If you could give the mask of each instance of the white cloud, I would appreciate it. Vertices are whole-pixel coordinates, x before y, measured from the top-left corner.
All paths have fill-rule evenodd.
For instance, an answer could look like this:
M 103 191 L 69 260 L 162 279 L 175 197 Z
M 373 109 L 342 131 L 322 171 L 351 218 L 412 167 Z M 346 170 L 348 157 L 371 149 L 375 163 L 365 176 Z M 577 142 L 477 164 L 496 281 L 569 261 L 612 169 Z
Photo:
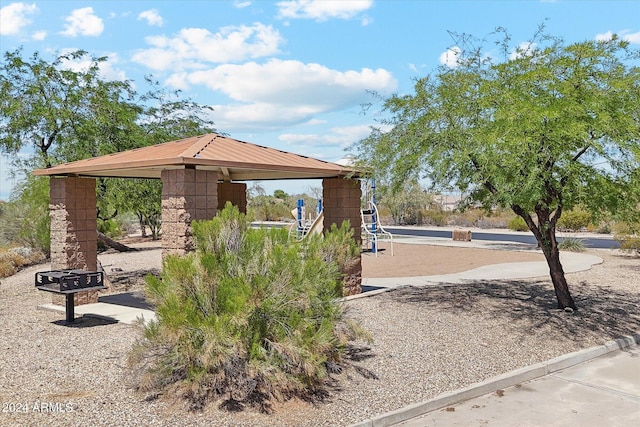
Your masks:
M 47 36 L 47 32 L 45 31 L 38 31 L 32 34 L 32 39 L 37 41 L 41 41 L 46 39 Z
M 374 0 L 288 0 L 279 2 L 276 4 L 278 8 L 279 12 L 278 16 L 282 18 L 307 19 L 314 19 L 317 21 L 325 21 L 332 18 L 345 19 L 349 19 L 372 7 Z M 363 21 L 363 25 L 367 25 L 368 21 Z
M 631 33 L 629 30 L 622 30 L 622 31 L 615 33 L 621 39 L 633 44 L 640 44 L 640 32 Z M 597 41 L 607 41 L 613 39 L 614 32 L 610 31 L 605 32 L 607 33 L 596 34 L 595 39 Z
M 608 31 L 608 32 L 600 34 L 596 34 L 595 39 L 597 41 L 607 41 L 612 39 L 613 33 L 612 31 Z
M 136 52 L 133 56 L 133 61 L 143 64 L 155 70 L 201 68 L 204 62 L 218 63 L 242 61 L 248 58 L 256 58 L 279 53 L 279 45 L 283 40 L 278 31 L 272 27 L 256 23 L 251 26 L 233 26 L 223 27 L 215 34 L 206 29 L 194 28 L 183 28 L 175 37 L 155 36 L 146 38 L 146 42 L 154 47 Z
M 396 88 L 397 82 L 389 72 L 383 69 L 363 69 L 359 71 L 343 71 L 333 70 L 318 64 L 306 64 L 298 61 L 273 59 L 264 64 L 252 62 L 240 65 L 226 64 L 209 70 L 195 71 L 187 76 L 181 75 L 174 77 L 179 82 L 186 81 L 190 84 L 202 84 L 213 90 L 221 92 L 238 103 L 214 106 L 215 112 L 212 117 L 219 129 L 226 131 L 242 131 L 262 129 L 279 129 L 286 125 L 304 123 L 314 119 L 317 114 L 345 109 L 360 105 L 369 100 L 367 89 L 391 94 Z
M 338 147 L 343 149 L 348 147 L 366 137 L 370 134 L 371 130 L 369 125 L 354 125 L 356 126 L 335 127 L 330 129 L 329 133 L 315 134 L 283 134 L 279 136 L 279 140 L 287 143 L 293 145 L 309 147 Z
M 248 1 L 238 0 L 234 0 L 233 3 L 234 7 L 241 9 L 249 6 L 253 3 L 252 2 L 247 0 Z
M 636 33 L 625 34 L 623 35 L 623 39 L 631 43 L 636 44 L 640 44 L 640 32 L 636 32 Z
M 70 16 L 66 17 L 67 24 L 65 24 L 65 30 L 60 34 L 71 37 L 75 37 L 79 35 L 86 36 L 98 36 L 104 31 L 104 25 L 102 19 L 95 15 L 92 7 L 87 7 L 73 10 Z
M 161 27 L 163 24 L 163 18 L 159 14 L 157 9 L 152 9 L 141 12 L 138 16 L 138 20 L 146 20 L 149 25 Z
M 0 8 L 0 34 L 5 36 L 18 34 L 22 28 L 30 24 L 31 21 L 28 16 L 37 12 L 38 8 L 35 4 L 17 3 L 13 3 Z
M 439 60 L 440 63 L 448 67 L 453 68 L 457 67 L 459 64 L 458 60 L 462 51 L 457 45 L 453 47 L 448 49 L 440 55 Z
M 531 56 L 537 47 L 536 43 L 528 42 L 522 42 L 515 50 L 510 53 L 509 58 L 511 60 L 522 58 L 526 56 Z
M 337 71 L 315 63 L 306 64 L 299 61 L 272 59 L 264 64 L 251 62 L 239 65 L 225 64 L 210 70 L 192 72 L 187 80 L 192 84 L 202 84 L 214 90 L 221 91 L 235 100 L 246 102 L 263 102 L 296 105 L 313 105 L 321 109 L 342 106 L 363 101 L 366 96 L 366 90 L 373 90 L 385 92 L 395 89 L 397 83 L 389 71 L 382 69 L 373 70 L 365 67 L 360 71 Z
M 118 69 L 116 66 L 120 61 L 118 54 L 114 52 L 112 53 L 107 53 L 108 60 L 100 63 L 98 67 L 100 77 L 108 81 L 123 81 L 127 80 L 126 73 L 122 70 Z M 85 72 L 92 66 L 92 61 L 87 57 L 83 57 L 82 59 L 72 60 L 63 60 L 61 63 L 61 67 L 75 72 Z M 75 49 L 65 49 L 60 53 L 65 54 L 75 51 Z
M 311 119 L 305 124 L 310 125 L 319 125 L 326 124 L 327 122 L 327 120 L 315 119 Z

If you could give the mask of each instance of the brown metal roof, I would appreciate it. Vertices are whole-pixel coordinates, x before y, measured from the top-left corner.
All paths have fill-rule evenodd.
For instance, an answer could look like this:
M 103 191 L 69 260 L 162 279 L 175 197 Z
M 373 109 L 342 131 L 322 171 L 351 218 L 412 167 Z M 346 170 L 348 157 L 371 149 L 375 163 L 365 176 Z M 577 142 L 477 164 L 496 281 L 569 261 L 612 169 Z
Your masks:
M 34 175 L 63 175 L 119 177 L 159 178 L 163 169 L 177 169 L 187 167 L 209 170 L 217 170 L 220 174 L 221 179 L 238 181 L 249 180 L 324 178 L 345 176 L 353 172 L 351 168 L 333 163 L 249 143 L 213 133 L 155 145 L 58 165 L 51 168 L 34 170 Z

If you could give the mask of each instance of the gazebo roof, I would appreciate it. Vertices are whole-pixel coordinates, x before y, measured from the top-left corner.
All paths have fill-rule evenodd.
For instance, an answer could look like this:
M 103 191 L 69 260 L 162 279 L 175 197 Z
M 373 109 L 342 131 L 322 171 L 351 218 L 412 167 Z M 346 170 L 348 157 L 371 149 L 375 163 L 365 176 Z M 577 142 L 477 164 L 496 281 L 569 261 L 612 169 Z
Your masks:
M 34 170 L 34 175 L 51 176 L 58 175 L 69 176 L 159 178 L 163 169 L 181 169 L 187 167 L 218 171 L 221 179 L 238 181 L 251 180 L 325 178 L 344 176 L 354 173 L 353 169 L 345 166 L 266 147 L 212 133 L 170 142 L 62 164 L 50 168 Z

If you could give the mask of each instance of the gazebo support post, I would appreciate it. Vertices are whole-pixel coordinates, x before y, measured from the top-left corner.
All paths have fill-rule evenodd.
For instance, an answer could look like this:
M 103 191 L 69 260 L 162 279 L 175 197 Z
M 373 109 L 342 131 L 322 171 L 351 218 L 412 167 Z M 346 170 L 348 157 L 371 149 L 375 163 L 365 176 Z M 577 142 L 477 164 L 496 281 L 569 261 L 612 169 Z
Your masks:
M 215 217 L 218 207 L 218 175 L 217 171 L 200 170 L 193 168 L 186 168 L 182 169 L 166 169 L 161 172 L 161 179 L 163 184 L 162 197 L 162 239 L 163 257 L 170 254 L 182 255 L 194 249 L 191 222 L 195 220 L 210 219 Z
M 233 206 L 237 206 L 242 213 L 246 214 L 247 210 L 247 185 L 244 183 L 222 182 L 218 184 L 218 209 L 223 209 L 227 201 L 231 202 Z
M 64 177 L 54 177 L 50 178 L 50 203 L 49 207 L 51 221 L 50 230 L 51 252 L 51 270 L 76 269 L 95 271 L 97 267 L 97 237 L 96 180 L 92 178 Z M 74 293 L 74 305 L 93 303 L 98 301 L 98 291 L 93 291 Z M 52 295 L 52 303 L 61 305 L 65 304 L 65 297 L 61 295 Z
M 327 178 L 323 180 L 323 198 L 324 232 L 330 230 L 332 224 L 340 225 L 345 220 L 349 220 L 351 227 L 354 231 L 354 239 L 359 246 L 361 242 L 361 229 L 360 206 L 362 193 L 359 180 L 346 178 Z M 361 257 L 354 267 L 349 271 L 345 272 L 343 294 L 346 296 L 361 293 L 362 270 L 361 261 Z

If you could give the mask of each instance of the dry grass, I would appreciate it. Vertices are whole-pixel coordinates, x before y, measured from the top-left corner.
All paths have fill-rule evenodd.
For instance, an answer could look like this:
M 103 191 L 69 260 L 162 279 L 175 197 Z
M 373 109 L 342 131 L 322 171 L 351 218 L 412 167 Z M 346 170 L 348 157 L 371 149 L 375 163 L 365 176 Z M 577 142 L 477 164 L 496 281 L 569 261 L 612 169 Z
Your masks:
M 0 278 L 3 278 L 11 276 L 24 267 L 42 262 L 46 258 L 41 252 L 28 249 L 28 248 L 13 247 L 11 248 L 0 248 Z

